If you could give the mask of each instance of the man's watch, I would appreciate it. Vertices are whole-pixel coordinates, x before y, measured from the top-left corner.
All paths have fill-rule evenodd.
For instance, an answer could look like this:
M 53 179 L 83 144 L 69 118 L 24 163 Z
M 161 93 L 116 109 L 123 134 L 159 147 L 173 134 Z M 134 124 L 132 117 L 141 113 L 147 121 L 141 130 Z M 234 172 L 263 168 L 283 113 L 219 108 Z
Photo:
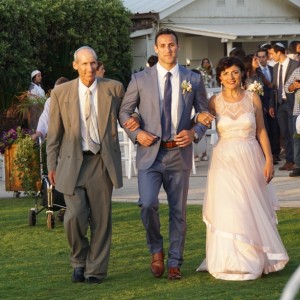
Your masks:
M 193 129 L 192 130 L 194 133 L 194 140 L 192 140 L 196 143 L 200 142 L 199 141 L 199 136 L 197 132 Z

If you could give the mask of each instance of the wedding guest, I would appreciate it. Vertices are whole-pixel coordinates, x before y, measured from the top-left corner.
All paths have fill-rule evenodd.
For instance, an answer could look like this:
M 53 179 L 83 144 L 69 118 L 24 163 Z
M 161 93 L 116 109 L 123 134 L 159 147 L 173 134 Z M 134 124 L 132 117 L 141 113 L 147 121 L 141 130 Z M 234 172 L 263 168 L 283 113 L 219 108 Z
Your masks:
M 204 78 L 203 79 L 206 86 L 206 87 L 211 88 L 216 86 L 216 72 L 211 62 L 208 58 L 203 58 L 201 61 L 200 68 L 200 72 L 205 73 L 203 74 L 202 74 Z
M 296 126 L 296 122 L 297 118 L 300 114 L 300 67 L 296 69 L 295 69 L 287 81 L 285 85 L 285 91 L 288 95 L 288 93 L 293 93 L 295 94 L 295 98 L 293 110 L 293 122 L 294 144 L 294 158 L 295 166 L 292 172 L 288 173 L 290 177 L 299 177 L 300 175 L 300 141 L 299 134 L 297 134 Z
M 256 81 L 256 82 L 260 83 L 263 88 L 264 82 L 263 83 L 264 80 L 263 75 L 258 68 L 259 68 L 259 62 L 257 57 L 253 54 L 249 54 L 244 57 L 243 61 L 245 68 L 245 73 L 246 77 L 244 85 L 246 89 L 247 89 L 250 84 Z
M 278 121 L 281 136 L 283 140 L 283 144 L 285 151 L 285 156 L 286 162 L 278 170 L 283 170 L 292 171 L 294 167 L 293 142 L 293 124 L 292 120 L 294 103 L 294 93 L 285 93 L 284 86 L 287 80 L 295 69 L 300 66 L 300 63 L 287 57 L 286 52 L 285 46 L 281 43 L 275 43 L 269 51 L 273 59 L 277 62 L 273 69 L 273 82 L 274 92 L 271 99 L 270 104 L 269 113 L 272 117 L 276 117 Z
M 278 201 L 270 182 L 274 175 L 274 170 L 269 142 L 264 125 L 261 101 L 257 94 L 246 90 L 241 87 L 245 78 L 245 69 L 241 60 L 236 57 L 225 57 L 219 61 L 217 68 L 217 79 L 223 87 L 222 91 L 217 95 L 212 97 L 209 102 L 210 112 L 216 116 L 216 127 L 219 134 L 219 139 L 212 152 L 209 168 L 203 208 L 203 220 L 206 225 L 206 258 L 196 271 L 207 271 L 217 279 L 230 280 L 251 280 L 259 278 L 264 274 L 281 270 L 287 263 L 289 259 L 276 227 L 277 220 L 275 211 L 278 207 Z
M 291 41 L 289 45 L 288 52 L 287 56 L 290 58 L 295 60 L 298 61 L 300 60 L 300 51 L 297 51 L 297 47 L 299 50 L 300 42 L 300 41 Z
M 96 76 L 97 77 L 103 78 L 105 73 L 105 69 L 104 65 L 102 61 L 97 61 Z
M 272 45 L 268 43 L 265 43 L 261 45 L 260 44 L 259 49 L 266 49 L 268 52 L 268 57 L 267 64 L 272 67 L 277 63 L 273 60 L 270 50 L 272 47 Z
M 41 137 L 44 142 L 47 133 L 48 131 L 49 116 L 50 102 L 51 98 L 49 97 L 46 101 L 44 107 L 44 109 L 41 115 L 40 116 L 37 127 L 36 132 L 32 135 L 32 139 L 37 139 L 35 138 Z M 69 81 L 68 79 L 64 77 L 60 77 L 55 83 L 55 86 L 66 82 Z
M 269 112 L 270 102 L 272 97 L 273 89 L 272 80 L 273 82 L 273 68 L 268 63 L 268 50 L 265 48 L 259 48 L 256 53 L 259 63 L 259 70 L 264 76 L 267 81 L 267 83 L 263 85 L 263 93 L 260 97 L 262 101 L 264 114 L 264 118 L 266 122 L 265 125 L 271 145 L 271 149 L 273 157 L 273 163 L 277 165 L 280 160 L 280 138 L 279 127 L 277 119 L 270 116 Z
M 45 97 L 45 92 L 41 86 L 42 78 L 41 72 L 38 70 L 34 70 L 31 74 L 31 83 L 28 90 L 28 94 L 31 96 L 36 97 Z

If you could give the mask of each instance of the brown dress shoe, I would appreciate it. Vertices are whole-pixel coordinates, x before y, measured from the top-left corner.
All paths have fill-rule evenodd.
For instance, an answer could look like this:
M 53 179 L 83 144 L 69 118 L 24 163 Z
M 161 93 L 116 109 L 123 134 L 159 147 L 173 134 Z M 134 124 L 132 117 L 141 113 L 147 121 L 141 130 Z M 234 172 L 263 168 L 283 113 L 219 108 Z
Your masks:
M 280 170 L 292 171 L 294 168 L 294 164 L 291 162 L 287 162 L 281 167 L 279 167 L 279 171 Z
M 182 276 L 179 268 L 175 267 L 171 267 L 169 268 L 168 279 L 171 280 L 178 280 L 182 279 Z
M 162 276 L 165 270 L 164 261 L 164 254 L 163 252 L 160 252 L 152 254 L 151 267 L 151 271 L 154 277 L 158 278 Z

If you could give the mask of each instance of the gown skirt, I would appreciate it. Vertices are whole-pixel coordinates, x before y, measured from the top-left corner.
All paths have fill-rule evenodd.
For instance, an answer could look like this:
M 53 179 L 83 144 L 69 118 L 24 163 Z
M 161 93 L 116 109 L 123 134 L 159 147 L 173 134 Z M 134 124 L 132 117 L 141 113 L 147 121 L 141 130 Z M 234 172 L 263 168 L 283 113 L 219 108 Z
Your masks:
M 260 277 L 265 274 L 283 269 L 288 261 L 288 256 L 277 230 L 277 219 L 275 210 L 280 208 L 271 183 L 267 184 L 263 176 L 263 171 L 265 160 L 259 144 L 255 137 L 236 138 L 220 138 L 218 142 L 213 149 L 210 164 L 203 210 L 203 220 L 206 225 L 206 258 L 198 267 L 197 271 L 207 271 L 216 278 L 227 280 L 252 280 Z

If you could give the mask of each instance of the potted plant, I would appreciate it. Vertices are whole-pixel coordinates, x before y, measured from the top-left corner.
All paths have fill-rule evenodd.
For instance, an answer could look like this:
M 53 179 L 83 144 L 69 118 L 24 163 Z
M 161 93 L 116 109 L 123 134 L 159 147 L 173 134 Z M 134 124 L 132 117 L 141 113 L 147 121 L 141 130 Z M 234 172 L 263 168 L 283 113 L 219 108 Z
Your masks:
M 0 137 L 0 151 L 5 157 L 5 181 L 6 191 L 24 191 L 26 195 L 30 195 L 33 192 L 37 191 L 39 187 L 38 183 L 40 182 L 39 160 L 38 161 L 39 150 L 35 142 L 31 137 L 32 131 L 27 129 L 22 129 L 20 126 L 15 129 L 11 129 L 7 132 L 3 132 Z
M 37 128 L 38 121 L 43 109 L 48 96 L 48 94 L 44 97 L 38 97 L 34 95 L 32 95 L 27 92 L 23 92 L 18 96 L 16 97 L 16 101 L 12 104 L 11 109 L 15 115 L 24 118 L 22 119 L 27 121 L 27 127 L 33 130 Z

